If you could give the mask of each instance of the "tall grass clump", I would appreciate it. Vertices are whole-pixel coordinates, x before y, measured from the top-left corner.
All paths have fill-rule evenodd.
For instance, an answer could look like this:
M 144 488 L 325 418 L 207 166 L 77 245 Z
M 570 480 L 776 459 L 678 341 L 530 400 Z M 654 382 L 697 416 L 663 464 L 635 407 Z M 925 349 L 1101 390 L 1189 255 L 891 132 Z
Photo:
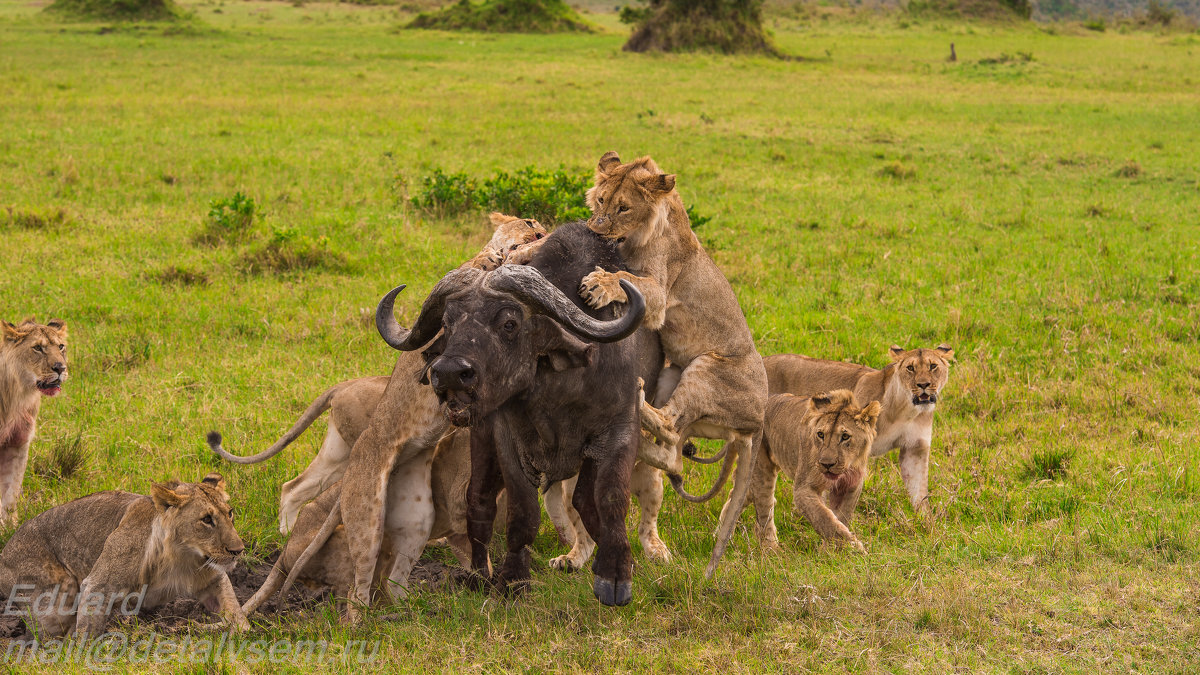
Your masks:
M 194 243 L 209 245 L 229 244 L 246 240 L 252 235 L 257 209 L 254 199 L 239 192 L 228 198 L 211 200 L 203 228 L 193 238 Z
M 45 11 L 60 18 L 70 20 L 103 21 L 173 21 L 183 18 L 183 14 L 173 0 L 55 0 Z
M 635 30 L 622 49 L 634 52 L 712 52 L 728 54 L 750 53 L 782 56 L 763 26 L 761 0 L 649 0 L 649 6 L 642 9 L 626 7 L 620 14 L 621 20 L 632 25 Z
M 465 30 L 484 32 L 518 33 L 594 32 L 594 28 L 580 17 L 577 12 L 561 0 L 485 0 L 479 4 L 466 0 L 459 0 L 454 4 L 432 13 L 421 12 L 405 27 L 420 29 Z

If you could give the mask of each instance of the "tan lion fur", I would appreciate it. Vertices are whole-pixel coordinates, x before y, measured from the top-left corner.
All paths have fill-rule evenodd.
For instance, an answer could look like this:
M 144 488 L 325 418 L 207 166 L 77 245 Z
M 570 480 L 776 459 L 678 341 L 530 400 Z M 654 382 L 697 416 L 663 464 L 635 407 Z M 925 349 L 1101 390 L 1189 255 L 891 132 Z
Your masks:
M 914 509 L 925 511 L 928 498 L 928 469 L 934 412 L 947 378 L 954 351 L 944 344 L 932 349 L 906 350 L 898 345 L 890 348 L 891 363 L 881 370 L 859 365 L 811 358 L 790 354 L 775 355 L 764 358 L 771 394 L 790 393 L 799 396 L 810 396 L 820 392 L 843 388 L 852 390 L 857 401 L 880 401 L 882 406 L 877 435 L 871 449 L 871 457 L 878 457 L 898 447 L 901 474 Z M 928 402 L 916 403 L 914 397 L 925 396 Z
M 0 553 L 0 587 L 17 606 L 26 607 L 42 636 L 60 636 L 73 628 L 76 637 L 101 635 L 108 620 L 127 598 L 144 590 L 143 608 L 152 608 L 180 597 L 195 597 L 237 631 L 249 628 L 228 576 L 245 546 L 235 530 L 222 476 L 211 473 L 198 483 L 171 482 L 153 485 L 150 497 L 118 491 L 99 492 L 53 508 L 22 524 Z M 28 605 L 28 601 L 58 587 L 55 602 Z M 34 587 L 14 594 L 18 584 Z M 115 607 L 108 604 L 109 598 L 118 598 Z
M 475 257 L 463 265 L 488 271 L 493 270 L 505 263 L 509 255 L 526 245 L 541 239 L 547 235 L 547 231 L 537 220 L 520 218 L 493 211 L 489 216 L 489 220 L 495 230 L 492 238 Z
M 331 587 L 336 598 L 347 598 L 354 581 L 354 571 L 342 524 L 339 519 L 325 537 L 321 532 L 341 495 L 341 484 L 337 483 L 303 506 L 285 547 L 264 584 L 243 606 L 243 611 L 249 615 L 281 588 L 295 569 L 293 580 Z M 445 537 L 461 566 L 469 568 L 470 548 L 466 533 L 466 493 L 470 476 L 469 430 L 452 428 L 438 443 L 433 462 L 430 487 L 434 514 L 433 525 L 427 537 L 433 539 Z M 401 508 L 408 501 L 419 505 L 423 497 L 419 489 L 415 495 L 410 487 L 393 480 L 389 488 L 389 509 Z M 321 541 L 297 570 L 297 562 L 318 537 Z M 376 572 L 394 568 L 393 561 L 382 557 Z M 379 588 L 389 580 L 376 577 L 372 587 Z M 393 548 L 387 541 L 382 548 L 385 552 Z
M 0 321 L 2 336 L 0 343 L 0 521 L 16 523 L 16 503 L 19 499 L 28 457 L 29 448 L 36 431 L 42 396 L 56 396 L 68 375 L 66 353 L 67 330 L 63 321 L 53 319 L 43 326 L 31 318 L 18 325 Z
M 643 424 L 662 444 L 644 443 L 638 458 L 673 475 L 677 487 L 682 465 L 682 446 L 690 436 L 729 440 L 725 462 L 739 461 L 732 501 L 741 507 L 752 466 L 751 441 L 761 428 L 767 396 L 766 373 L 732 287 L 693 234 L 682 200 L 675 188 L 675 176 L 663 173 L 649 156 L 624 164 L 614 151 L 599 159 L 594 186 L 587 192 L 587 202 L 592 211 L 589 228 L 616 243 L 630 271 L 613 273 L 598 269 L 581 280 L 580 293 L 593 308 L 627 300 L 618 283 L 622 278 L 634 284 L 646 299 L 645 327 L 658 330 L 666 357 L 679 374 L 678 384 L 662 408 L 643 405 Z M 711 577 L 731 534 L 740 508 L 720 523 L 712 558 L 706 572 Z
M 807 398 L 784 394 L 770 396 L 762 436 L 755 445 L 755 469 L 748 502 L 754 505 L 756 513 L 756 534 L 765 548 L 779 548 L 774 518 L 776 476 L 781 471 L 793 481 L 793 509 L 804 516 L 823 538 L 845 542 L 862 552 L 863 545 L 848 528 L 869 470 L 868 454 L 875 437 L 876 421 L 880 411 L 879 401 L 872 401 L 864 407 L 857 406 L 852 391 L 843 389 Z

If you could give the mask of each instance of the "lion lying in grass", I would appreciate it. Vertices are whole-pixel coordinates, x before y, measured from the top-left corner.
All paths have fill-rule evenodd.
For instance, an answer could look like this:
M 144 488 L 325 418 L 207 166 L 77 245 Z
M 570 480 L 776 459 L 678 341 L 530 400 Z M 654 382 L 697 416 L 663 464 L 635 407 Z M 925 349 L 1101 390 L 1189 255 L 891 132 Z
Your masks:
M 861 552 L 864 546 L 848 528 L 869 470 L 868 454 L 876 436 L 875 427 L 880 411 L 879 401 L 873 401 L 864 407 L 856 406 L 853 393 L 844 389 L 807 398 L 784 394 L 769 397 L 762 437 L 756 445 L 755 468 L 748 501 L 756 507 L 756 535 L 765 548 L 779 547 L 774 517 L 776 475 L 782 470 L 793 482 L 793 508 L 807 519 L 823 538 L 845 542 Z
M 245 546 L 235 530 L 222 476 L 209 473 L 201 482 L 153 484 L 150 497 L 118 491 L 100 492 L 57 506 L 22 524 L 0 552 L 0 587 L 13 604 L 28 609 L 33 630 L 40 636 L 61 636 L 73 628 L 75 638 L 101 635 L 114 612 L 129 614 L 139 608 L 152 608 L 183 596 L 197 598 L 209 611 L 218 612 L 234 631 L 249 628 L 228 576 Z

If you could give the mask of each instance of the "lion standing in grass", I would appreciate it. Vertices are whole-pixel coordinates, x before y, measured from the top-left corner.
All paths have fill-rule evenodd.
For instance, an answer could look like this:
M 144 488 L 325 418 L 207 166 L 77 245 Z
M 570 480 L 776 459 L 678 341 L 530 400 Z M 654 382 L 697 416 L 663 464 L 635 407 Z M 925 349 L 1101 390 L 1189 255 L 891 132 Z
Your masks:
M 67 333 L 65 322 L 53 319 L 43 326 L 30 318 L 17 325 L 7 322 L 0 322 L 3 338 L 0 342 L 0 520 L 16 522 L 15 504 L 20 496 L 30 445 L 36 431 L 36 422 L 42 397 L 57 397 L 67 376 L 66 343 Z

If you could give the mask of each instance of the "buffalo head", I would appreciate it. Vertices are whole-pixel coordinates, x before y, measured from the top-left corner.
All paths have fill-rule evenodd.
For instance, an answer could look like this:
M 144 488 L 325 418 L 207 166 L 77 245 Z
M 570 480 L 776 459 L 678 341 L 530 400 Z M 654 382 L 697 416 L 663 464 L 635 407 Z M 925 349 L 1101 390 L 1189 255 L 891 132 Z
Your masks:
M 398 350 L 411 351 L 426 345 L 441 329 L 441 334 L 424 352 L 427 368 L 422 381 L 431 384 L 449 421 L 458 426 L 468 426 L 532 386 L 539 368 L 558 371 L 590 365 L 596 344 L 619 341 L 637 330 L 645 313 L 644 298 L 630 282 L 620 281 L 629 299 L 624 314 L 611 320 L 598 319 L 584 312 L 535 268 L 521 265 L 508 265 L 487 273 L 472 269 L 456 269 L 441 280 L 427 298 L 411 330 L 400 327 L 393 315 L 394 299 L 404 286 L 394 289 L 379 302 L 376 314 L 377 328 L 387 343 Z

